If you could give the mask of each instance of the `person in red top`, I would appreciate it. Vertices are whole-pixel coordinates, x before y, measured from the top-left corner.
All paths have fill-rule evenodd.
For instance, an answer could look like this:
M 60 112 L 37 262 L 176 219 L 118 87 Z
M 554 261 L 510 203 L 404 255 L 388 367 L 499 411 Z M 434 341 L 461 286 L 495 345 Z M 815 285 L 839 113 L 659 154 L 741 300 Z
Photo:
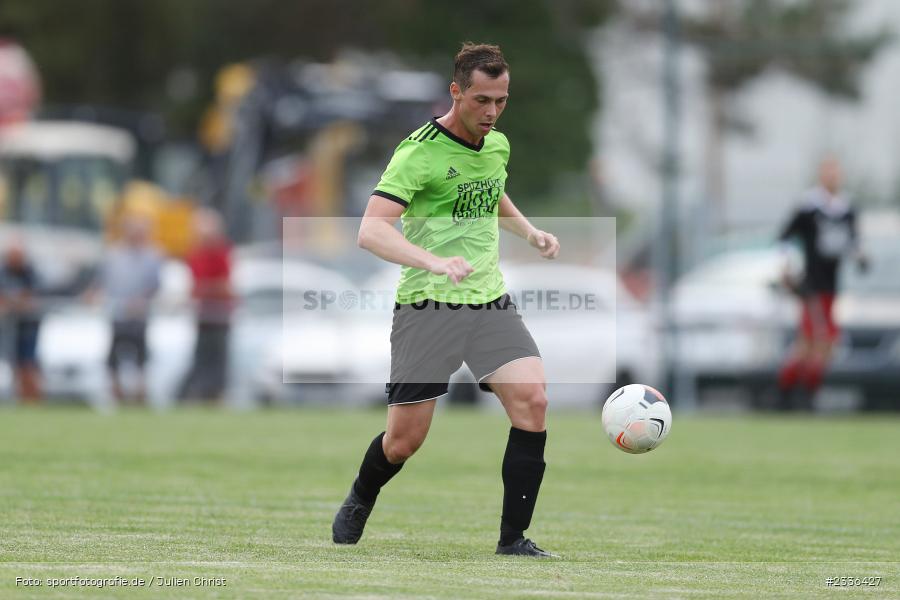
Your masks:
M 222 220 L 218 213 L 210 209 L 200 209 L 194 222 L 198 241 L 186 259 L 193 277 L 193 297 L 197 314 L 197 336 L 193 364 L 186 376 L 179 396 L 184 400 L 219 400 L 224 391 L 227 377 L 228 341 L 233 300 L 230 280 L 231 270 L 231 245 L 225 234 Z

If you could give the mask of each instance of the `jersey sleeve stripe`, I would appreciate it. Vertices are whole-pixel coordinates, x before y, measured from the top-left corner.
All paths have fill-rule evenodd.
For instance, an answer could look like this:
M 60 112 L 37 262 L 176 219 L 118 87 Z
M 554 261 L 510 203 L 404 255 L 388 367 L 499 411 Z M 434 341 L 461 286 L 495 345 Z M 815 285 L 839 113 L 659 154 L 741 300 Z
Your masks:
M 420 139 L 418 138 L 427 131 L 431 129 L 431 123 L 429 122 L 417 129 L 410 134 L 407 139 L 411 141 Z
M 417 141 L 423 141 L 435 128 L 429 123 L 421 133 L 414 139 Z
M 402 206 L 407 207 L 409 204 L 409 202 L 393 194 L 383 191 L 375 189 L 372 193 L 372 195 L 382 197 L 402 205 Z

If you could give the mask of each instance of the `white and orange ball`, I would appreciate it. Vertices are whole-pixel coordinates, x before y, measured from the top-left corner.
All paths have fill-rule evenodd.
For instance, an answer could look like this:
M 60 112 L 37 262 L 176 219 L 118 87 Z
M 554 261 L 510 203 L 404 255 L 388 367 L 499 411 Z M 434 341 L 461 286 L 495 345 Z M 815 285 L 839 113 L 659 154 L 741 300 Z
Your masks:
M 657 389 L 641 384 L 630 384 L 615 390 L 604 403 L 602 414 L 602 424 L 611 442 L 622 451 L 633 454 L 645 453 L 659 446 L 669 434 L 672 422 L 672 414 L 667 401 Z

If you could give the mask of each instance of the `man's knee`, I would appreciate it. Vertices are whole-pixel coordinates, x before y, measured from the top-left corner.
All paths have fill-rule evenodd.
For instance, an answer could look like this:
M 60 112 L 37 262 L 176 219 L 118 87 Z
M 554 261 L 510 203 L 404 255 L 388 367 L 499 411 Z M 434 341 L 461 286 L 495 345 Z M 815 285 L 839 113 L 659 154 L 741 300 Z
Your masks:
M 411 436 L 395 437 L 386 435 L 384 439 L 384 453 L 389 462 L 396 464 L 402 463 L 412 456 L 421 446 L 424 441 L 424 436 Z
M 528 383 L 517 387 L 513 392 L 516 396 L 515 402 L 529 413 L 533 417 L 542 419 L 547 410 L 548 402 L 543 384 L 533 383 Z
M 548 401 L 545 390 L 544 385 L 540 385 L 531 387 L 533 388 L 528 392 L 528 404 L 532 411 L 537 414 L 545 415 L 548 405 Z

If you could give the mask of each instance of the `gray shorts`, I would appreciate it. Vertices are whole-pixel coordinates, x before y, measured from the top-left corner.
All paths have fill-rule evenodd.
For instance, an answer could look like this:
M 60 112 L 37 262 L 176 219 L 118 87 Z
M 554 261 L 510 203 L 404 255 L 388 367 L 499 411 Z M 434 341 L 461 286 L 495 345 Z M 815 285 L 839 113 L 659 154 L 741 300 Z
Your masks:
M 507 363 L 526 357 L 541 357 L 538 349 L 509 295 L 505 294 L 492 302 L 483 304 L 451 304 L 429 300 L 413 304 L 395 304 L 391 337 L 391 366 L 390 381 L 387 385 L 388 404 L 401 404 L 419 402 L 436 398 L 447 393 L 450 376 L 465 362 L 485 391 L 491 390 L 481 381 Z

